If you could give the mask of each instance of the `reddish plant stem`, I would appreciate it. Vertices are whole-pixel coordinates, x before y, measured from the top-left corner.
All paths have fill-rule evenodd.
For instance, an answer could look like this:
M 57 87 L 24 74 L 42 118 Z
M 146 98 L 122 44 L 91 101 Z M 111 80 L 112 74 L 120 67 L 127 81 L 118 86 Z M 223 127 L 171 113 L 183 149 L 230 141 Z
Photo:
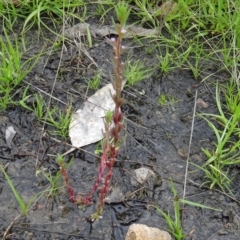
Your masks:
M 103 145 L 103 154 L 102 154 L 100 162 L 101 162 L 98 173 L 98 176 L 95 182 L 91 191 L 88 195 L 87 197 L 79 197 L 77 198 L 77 202 L 81 204 L 89 204 L 95 191 L 98 189 L 100 182 L 102 179 L 104 175 L 104 171 L 106 167 L 106 164 L 108 160 L 109 144 L 109 134 L 111 122 L 105 122 L 105 131 Z
M 94 193 L 98 188 L 100 182 L 104 174 L 104 172 L 106 165 L 107 151 L 105 151 L 102 156 L 101 159 L 101 164 L 99 168 L 98 175 L 97 179 L 96 179 L 92 189 L 90 193 L 89 193 L 87 197 L 83 197 L 79 196 L 77 198 L 77 202 L 80 204 L 88 205 L 91 201 L 92 197 Z
M 66 168 L 65 164 L 63 160 L 61 160 L 58 162 L 60 166 L 60 170 L 63 178 L 64 180 L 65 185 L 69 194 L 71 201 L 75 203 L 76 201 L 76 199 L 73 188 L 70 186 L 69 182 L 69 178 Z
M 101 189 L 99 202 L 98 205 L 96 217 L 101 215 L 104 203 L 104 200 L 109 190 L 109 186 L 113 175 L 113 168 L 118 152 L 118 146 L 120 138 L 120 134 L 122 127 L 123 115 L 121 111 L 121 106 L 123 102 L 121 95 L 123 81 L 122 74 L 124 64 L 121 61 L 120 57 L 123 49 L 121 45 L 122 40 L 123 36 L 121 24 L 117 24 L 118 38 L 116 39 L 112 39 L 113 48 L 115 53 L 114 60 L 114 80 L 113 85 L 116 93 L 112 96 L 115 103 L 115 108 L 113 112 L 113 126 L 111 129 L 106 129 L 106 133 L 109 130 L 109 137 L 104 139 L 108 142 L 109 147 L 108 151 L 109 157 L 106 162 L 107 172 Z M 113 137 L 114 142 L 111 145 L 110 141 Z
M 112 117 L 113 120 L 105 119 L 105 131 L 103 145 L 103 153 L 101 157 L 101 163 L 99 168 L 98 175 L 97 179 L 96 179 L 92 189 L 87 197 L 79 196 L 75 197 L 73 189 L 69 183 L 69 177 L 67 173 L 66 167 L 63 160 L 61 160 L 58 162 L 61 168 L 61 173 L 63 177 L 65 185 L 69 194 L 71 201 L 80 204 L 86 205 L 90 203 L 93 196 L 94 192 L 98 190 L 101 180 L 103 181 L 100 193 L 99 201 L 96 214 L 93 215 L 93 219 L 98 218 L 102 213 L 105 198 L 109 190 L 110 182 L 112 178 L 113 174 L 113 168 L 118 152 L 118 148 L 120 137 L 120 133 L 122 128 L 123 116 L 121 111 L 121 107 L 123 102 L 121 95 L 123 84 L 123 80 L 122 73 L 124 64 L 122 63 L 120 58 L 122 53 L 123 48 L 121 44 L 123 38 L 124 32 L 120 24 L 116 24 L 118 34 L 118 38 L 110 39 L 113 46 L 114 52 L 113 64 L 114 68 L 114 76 L 113 85 L 115 92 L 112 97 L 115 104 L 115 106 Z M 113 139 L 113 143 L 111 143 L 111 139 Z M 106 174 L 105 171 L 106 167 L 107 169 Z

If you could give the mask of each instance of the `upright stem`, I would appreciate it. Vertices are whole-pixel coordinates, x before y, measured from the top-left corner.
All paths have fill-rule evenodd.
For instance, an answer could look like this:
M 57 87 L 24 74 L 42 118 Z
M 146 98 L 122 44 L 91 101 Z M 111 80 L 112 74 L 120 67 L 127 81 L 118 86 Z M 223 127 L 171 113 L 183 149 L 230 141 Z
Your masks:
M 121 61 L 121 55 L 123 48 L 121 45 L 123 36 L 123 30 L 121 24 L 115 24 L 118 32 L 118 39 L 112 38 L 111 41 L 114 51 L 113 65 L 114 67 L 114 77 L 113 84 L 115 92 L 112 96 L 115 104 L 115 108 L 113 112 L 113 124 L 112 128 L 105 129 L 109 133 L 105 135 L 109 138 L 105 138 L 107 148 L 104 145 L 103 154 L 107 150 L 108 154 L 108 158 L 106 161 L 107 172 L 101 189 L 99 201 L 96 214 L 93 215 L 93 217 L 98 217 L 101 215 L 104 203 L 104 199 L 109 191 L 109 187 L 113 174 L 113 168 L 118 152 L 118 147 L 120 138 L 120 134 L 122 127 L 123 115 L 121 111 L 121 106 L 123 102 L 121 95 L 123 84 L 123 80 L 122 73 L 124 64 Z M 113 139 L 113 143 L 110 142 L 111 139 Z
M 93 220 L 97 219 L 101 216 L 104 204 L 105 198 L 109 191 L 110 182 L 112 178 L 113 174 L 113 167 L 119 150 L 118 150 L 120 139 L 120 133 L 122 129 L 123 125 L 123 113 L 121 112 L 121 108 L 123 101 L 121 94 L 123 86 L 123 76 L 122 76 L 124 64 L 121 60 L 121 55 L 123 51 L 124 47 L 121 45 L 123 37 L 126 31 L 124 28 L 127 19 L 130 13 L 130 10 L 128 6 L 125 2 L 120 1 L 115 8 L 118 19 L 120 23 L 116 24 L 116 28 L 118 37 L 116 38 L 111 38 L 111 43 L 113 47 L 114 51 L 113 64 L 114 74 L 114 78 L 112 83 L 114 88 L 115 92 L 112 96 L 115 106 L 112 114 L 112 118 L 110 120 L 107 116 L 105 119 L 105 131 L 102 150 L 101 163 L 99 168 L 98 175 L 97 179 L 96 179 L 92 189 L 87 197 L 79 196 L 75 197 L 73 190 L 69 183 L 69 177 L 68 177 L 65 165 L 62 160 L 58 162 L 61 167 L 61 172 L 64 179 L 65 184 L 68 190 L 71 200 L 80 204 L 89 204 L 92 198 L 94 193 L 98 190 L 102 180 L 102 185 L 100 189 L 99 203 L 98 204 L 96 213 L 91 216 Z

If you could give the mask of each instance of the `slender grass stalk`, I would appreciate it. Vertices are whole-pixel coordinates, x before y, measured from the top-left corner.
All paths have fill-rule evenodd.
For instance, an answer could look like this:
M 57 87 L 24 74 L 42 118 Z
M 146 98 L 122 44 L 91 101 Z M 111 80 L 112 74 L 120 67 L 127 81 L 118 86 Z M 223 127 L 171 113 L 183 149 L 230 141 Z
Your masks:
M 3 173 L 13 193 L 20 207 L 23 214 L 26 215 L 28 211 L 29 207 L 24 201 L 16 189 L 13 183 L 8 175 L 4 169 L 2 165 L 0 165 L 0 169 Z

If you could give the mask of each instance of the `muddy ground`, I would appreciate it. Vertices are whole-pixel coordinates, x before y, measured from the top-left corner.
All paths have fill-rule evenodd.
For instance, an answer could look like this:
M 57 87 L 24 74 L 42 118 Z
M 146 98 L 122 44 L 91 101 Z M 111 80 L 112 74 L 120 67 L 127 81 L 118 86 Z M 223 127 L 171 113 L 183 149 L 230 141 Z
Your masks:
M 119 188 L 125 197 L 124 201 L 104 205 L 103 218 L 93 223 L 88 220 L 95 209 L 95 204 L 81 209 L 69 201 L 69 197 L 64 188 L 54 197 L 47 198 L 47 190 L 49 183 L 42 173 L 36 176 L 36 169 L 55 175 L 59 169 L 56 163 L 56 155 L 64 153 L 70 149 L 70 141 L 53 135 L 51 126 L 39 121 L 33 113 L 20 106 L 9 106 L 7 110 L 0 113 L 0 142 L 0 162 L 6 169 L 16 188 L 27 203 L 37 194 L 41 193 L 29 210 L 27 215 L 14 220 L 20 213 L 20 208 L 2 172 L 0 176 L 0 236 L 2 237 L 8 227 L 14 221 L 8 233 L 7 239 L 23 239 L 28 240 L 39 239 L 107 239 L 124 240 L 129 225 L 133 223 L 142 223 L 152 227 L 167 229 L 166 221 L 150 205 L 157 205 L 165 211 L 169 211 L 174 218 L 173 197 L 168 179 L 172 178 L 180 198 L 183 192 L 186 157 L 188 151 L 196 89 L 199 97 L 209 105 L 207 109 L 197 106 L 197 113 L 206 112 L 216 112 L 216 106 L 214 98 L 214 88 L 211 84 L 218 80 L 228 81 L 229 76 L 221 72 L 214 75 L 202 84 L 201 79 L 195 80 L 190 70 L 175 69 L 168 74 L 162 74 L 157 67 L 151 77 L 133 86 L 125 86 L 123 93 L 125 101 L 122 107 L 125 119 L 125 128 L 123 132 L 124 141 L 114 168 L 114 174 L 112 185 L 114 189 Z M 51 51 L 53 37 L 45 33 L 37 40 L 37 30 L 32 30 L 27 35 L 29 47 L 28 56 L 33 55 L 44 47 L 45 54 L 40 58 L 35 68 L 24 80 L 13 99 L 20 100 L 25 87 L 30 83 L 29 94 L 33 94 L 43 90 L 44 101 L 49 101 L 49 95 L 54 86 L 53 96 L 58 99 L 51 102 L 51 106 L 57 106 L 64 110 L 71 100 L 74 111 L 80 108 L 86 96 L 91 96 L 95 91 L 87 88 L 86 79 L 95 75 L 97 68 L 89 58 L 71 43 L 65 43 L 66 47 L 60 63 L 60 74 L 56 76 L 57 70 L 61 55 L 61 47 Z M 211 191 L 207 188 L 198 188 L 204 181 L 203 174 L 190 164 L 186 192 L 186 199 L 191 201 L 223 210 L 225 212 L 219 212 L 185 205 L 182 211 L 182 221 L 184 232 L 188 235 L 185 239 L 200 240 L 236 240 L 240 238 L 239 225 L 240 206 L 238 202 L 239 196 L 238 182 L 234 181 L 232 187 L 235 200 L 217 191 Z M 94 154 L 94 144 L 72 152 L 65 157 L 67 161 L 73 160 L 69 170 L 72 185 L 77 193 L 86 193 L 90 189 L 95 178 L 99 164 L 99 160 Z M 206 161 L 200 147 L 213 147 L 214 136 L 204 120 L 196 115 L 189 162 L 201 165 Z M 101 86 L 110 81 L 108 74 L 111 69 L 110 61 L 112 53 L 111 46 L 101 37 L 93 38 L 93 47 L 87 51 L 98 66 L 103 69 L 104 75 Z M 142 166 L 151 169 L 159 176 L 150 195 L 146 188 L 131 186 L 130 179 L 133 170 Z M 130 47 L 131 59 L 144 59 L 147 66 L 156 66 L 158 62 L 156 58 L 157 48 L 151 54 L 147 53 L 144 47 L 131 40 L 127 40 L 125 45 Z M 16 131 L 11 150 L 5 142 L 5 135 L 6 127 L 12 125 Z M 158 97 L 163 93 L 174 97 L 177 102 L 163 106 L 158 105 Z M 237 176 L 239 169 L 231 169 L 232 176 Z M 219 69 L 211 68 L 208 73 L 215 73 Z M 149 40 L 141 40 L 144 45 L 150 45 Z M 28 105 L 32 104 L 30 98 Z

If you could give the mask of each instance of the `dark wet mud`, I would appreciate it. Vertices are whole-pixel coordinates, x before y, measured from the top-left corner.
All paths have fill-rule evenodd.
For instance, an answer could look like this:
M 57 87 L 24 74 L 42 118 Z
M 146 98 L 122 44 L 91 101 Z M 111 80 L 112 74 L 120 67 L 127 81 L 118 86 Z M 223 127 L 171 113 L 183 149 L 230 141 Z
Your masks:
M 49 196 L 50 185 L 44 174 L 55 176 L 59 170 L 56 160 L 56 155 L 64 153 L 71 148 L 69 139 L 64 139 L 54 134 L 54 128 L 38 120 L 34 114 L 20 106 L 11 106 L 5 111 L 0 113 L 0 162 L 5 168 L 14 185 L 26 203 L 32 203 L 27 215 L 14 219 L 21 214 L 20 208 L 2 172 L 0 176 L 0 236 L 2 237 L 12 222 L 6 239 L 23 239 L 27 240 L 42 239 L 94 239 L 113 239 L 120 240 L 124 239 L 129 225 L 133 223 L 141 223 L 167 230 L 166 220 L 149 205 L 156 205 L 174 217 L 173 200 L 169 179 L 172 179 L 180 197 L 182 198 L 187 154 L 189 145 L 196 90 L 199 97 L 209 104 L 207 109 L 197 106 L 197 113 L 206 112 L 216 112 L 214 93 L 211 83 L 228 80 L 228 76 L 220 75 L 213 76 L 209 82 L 201 83 L 201 79 L 195 80 L 190 70 L 176 69 L 165 75 L 160 72 L 157 66 L 156 52 L 150 54 L 146 52 L 144 48 L 128 39 L 125 46 L 131 46 L 131 59 L 145 59 L 146 66 L 156 66 L 153 74 L 150 78 L 131 86 L 125 86 L 123 93 L 125 101 L 122 107 L 125 119 L 125 128 L 122 135 L 123 141 L 117 161 L 114 168 L 114 174 L 112 182 L 113 191 L 119 190 L 118 194 L 125 196 L 121 201 L 115 200 L 109 204 L 105 204 L 102 219 L 93 223 L 89 221 L 89 217 L 95 210 L 96 202 L 84 209 L 80 209 L 70 201 L 61 179 L 59 192 L 54 196 Z M 65 47 L 61 57 L 61 48 L 51 51 L 51 41 L 55 38 L 51 37 L 40 38 L 39 42 L 32 38 L 34 34 L 29 33 L 30 45 L 32 50 L 28 53 L 33 55 L 43 47 L 47 53 L 42 56 L 33 70 L 24 80 L 13 99 L 20 100 L 25 88 L 29 84 L 28 96 L 42 91 L 43 98 L 48 103 L 50 93 L 56 98 L 51 100 L 50 109 L 56 106 L 64 111 L 72 100 L 73 112 L 81 107 L 87 96 L 91 96 L 95 91 L 87 88 L 86 79 L 92 78 L 99 67 L 103 69 L 102 87 L 110 81 L 111 63 L 112 48 L 103 38 L 93 38 L 93 48 L 86 48 L 90 58 L 72 43 L 65 43 Z M 182 210 L 182 223 L 186 239 L 197 240 L 236 240 L 240 238 L 239 225 L 239 203 L 220 192 L 199 187 L 204 182 L 203 173 L 190 164 L 187 178 L 186 199 L 201 204 L 223 210 L 221 212 L 185 205 Z M 71 183 L 76 192 L 83 194 L 90 190 L 96 176 L 99 164 L 99 158 L 94 155 L 94 144 L 73 152 L 66 156 L 66 161 L 72 161 L 68 171 L 71 179 Z M 204 120 L 196 115 L 189 161 L 201 166 L 206 160 L 200 148 L 213 146 L 214 136 Z M 154 171 L 158 176 L 153 188 L 149 193 L 146 186 L 133 187 L 130 180 L 133 170 L 143 166 Z M 5 135 L 6 127 L 11 125 L 17 131 L 12 143 L 12 148 L 8 147 L 5 141 Z M 161 94 L 174 97 L 175 102 L 160 106 L 158 99 Z M 238 181 L 234 181 L 232 188 L 235 200 L 239 199 Z M 29 97 L 28 105 L 32 107 L 34 99 Z M 232 169 L 233 176 L 237 176 L 239 169 Z M 60 71 L 56 76 L 59 63 Z M 94 201 L 98 200 L 95 194 Z

